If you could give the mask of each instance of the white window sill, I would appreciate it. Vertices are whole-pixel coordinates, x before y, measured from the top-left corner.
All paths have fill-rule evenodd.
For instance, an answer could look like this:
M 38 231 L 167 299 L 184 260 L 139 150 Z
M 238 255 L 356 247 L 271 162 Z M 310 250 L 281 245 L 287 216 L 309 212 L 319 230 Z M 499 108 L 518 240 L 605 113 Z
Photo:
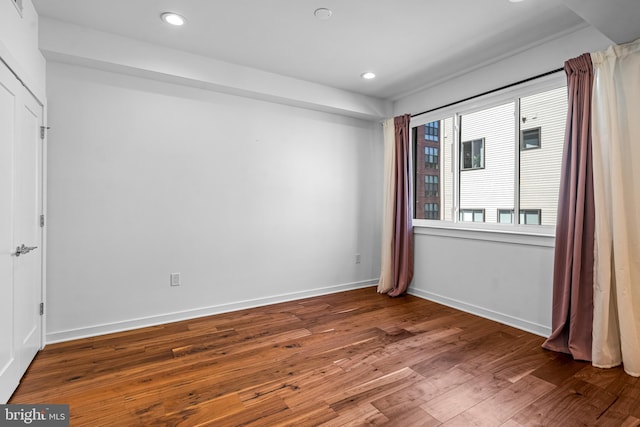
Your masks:
M 548 247 L 555 247 L 555 226 L 519 225 L 475 223 L 468 222 L 462 223 L 455 223 L 446 221 L 424 220 L 413 220 L 414 235 L 425 235 L 454 238 L 508 243 L 524 245 Z

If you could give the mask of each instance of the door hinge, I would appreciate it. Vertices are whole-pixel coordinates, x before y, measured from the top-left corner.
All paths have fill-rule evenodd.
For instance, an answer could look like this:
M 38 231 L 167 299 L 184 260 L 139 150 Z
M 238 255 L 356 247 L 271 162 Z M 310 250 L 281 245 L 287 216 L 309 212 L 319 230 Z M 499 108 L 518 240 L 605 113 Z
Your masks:
M 40 137 L 43 141 L 45 138 L 45 134 L 46 130 L 50 129 L 50 127 L 42 126 L 40 126 Z
M 44 227 L 45 223 L 45 215 L 43 214 L 41 215 L 40 216 L 40 227 Z
M 39 311 L 40 315 L 43 315 L 44 313 L 44 304 L 45 303 L 41 302 L 39 307 Z

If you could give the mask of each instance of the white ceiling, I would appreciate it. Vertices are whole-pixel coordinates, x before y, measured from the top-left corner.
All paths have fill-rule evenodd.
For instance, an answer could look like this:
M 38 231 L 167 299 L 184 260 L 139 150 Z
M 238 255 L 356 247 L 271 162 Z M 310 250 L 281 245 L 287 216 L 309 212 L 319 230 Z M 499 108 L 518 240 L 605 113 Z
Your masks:
M 581 0 L 526 0 L 517 4 L 504 0 L 141 0 L 32 0 L 39 15 L 200 55 L 383 99 L 393 99 L 514 54 L 586 25 L 593 8 L 581 7 Z M 601 0 L 592 4 L 606 3 L 611 10 L 616 3 L 625 4 L 626 9 L 617 15 L 640 17 L 640 0 Z M 166 26 L 159 17 L 163 11 L 174 11 L 186 17 L 188 24 L 179 28 Z M 330 20 L 321 20 L 314 17 L 313 11 L 321 6 L 334 11 Z M 360 73 L 373 70 L 378 77 L 370 82 L 360 79 Z M 602 19 L 597 25 L 613 28 L 616 16 Z M 626 27 L 638 26 L 632 18 Z

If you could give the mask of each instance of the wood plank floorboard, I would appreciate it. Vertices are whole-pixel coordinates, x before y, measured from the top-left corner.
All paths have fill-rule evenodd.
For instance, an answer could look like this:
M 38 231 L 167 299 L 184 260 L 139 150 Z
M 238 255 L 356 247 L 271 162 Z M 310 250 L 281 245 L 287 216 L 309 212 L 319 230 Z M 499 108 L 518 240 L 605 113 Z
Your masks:
M 640 379 L 627 376 L 621 368 L 602 370 L 541 348 L 542 337 L 412 296 L 393 298 L 377 294 L 374 288 L 366 288 L 96 337 L 49 345 L 36 357 L 9 403 L 70 404 L 71 426 L 352 426 L 379 425 L 404 427 L 421 426 L 613 426 L 640 427 Z

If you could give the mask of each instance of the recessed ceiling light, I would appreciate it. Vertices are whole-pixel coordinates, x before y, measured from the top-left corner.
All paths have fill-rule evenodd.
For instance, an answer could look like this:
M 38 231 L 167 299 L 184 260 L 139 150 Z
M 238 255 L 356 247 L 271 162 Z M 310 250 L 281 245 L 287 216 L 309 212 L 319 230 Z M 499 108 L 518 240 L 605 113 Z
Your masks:
M 377 76 L 372 72 L 366 72 L 362 74 L 361 73 L 361 78 L 369 80 L 374 78 Z
M 314 15 L 319 19 L 321 20 L 325 20 L 329 19 L 332 15 L 332 11 L 330 9 L 326 8 L 319 8 L 314 11 Z
M 161 19 L 165 22 L 171 25 L 178 26 L 182 26 L 185 22 L 185 18 L 175 13 L 167 12 L 161 14 Z
M 517 3 L 525 1 L 523 0 L 509 0 L 509 2 L 513 3 Z

